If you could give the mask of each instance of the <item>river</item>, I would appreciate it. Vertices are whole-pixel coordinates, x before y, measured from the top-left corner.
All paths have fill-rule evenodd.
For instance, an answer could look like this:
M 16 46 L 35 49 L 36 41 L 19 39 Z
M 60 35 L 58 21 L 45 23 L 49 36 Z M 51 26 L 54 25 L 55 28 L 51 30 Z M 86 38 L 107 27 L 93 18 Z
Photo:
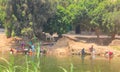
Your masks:
M 104 57 L 94 56 L 96 57 L 86 56 L 82 57 L 78 55 L 70 56 L 59 57 L 57 56 L 44 56 L 44 55 L 40 57 L 40 69 L 41 71 L 39 72 L 64 72 L 63 69 L 67 70 L 67 72 L 71 72 L 71 67 L 73 71 L 74 72 L 120 72 L 120 68 L 119 70 L 120 65 L 120 61 L 119 57 L 114 57 L 110 60 Z M 15 59 L 14 60 L 16 61 L 14 61 L 16 65 L 20 65 L 24 64 L 26 55 L 13 55 Z M 34 61 L 37 59 L 33 56 L 28 56 L 29 58 L 30 59 Z M 7 58 L 7 60 L 11 60 L 9 59 L 11 58 L 9 54 L 8 57 L 4 56 L 0 56 L 3 57 Z

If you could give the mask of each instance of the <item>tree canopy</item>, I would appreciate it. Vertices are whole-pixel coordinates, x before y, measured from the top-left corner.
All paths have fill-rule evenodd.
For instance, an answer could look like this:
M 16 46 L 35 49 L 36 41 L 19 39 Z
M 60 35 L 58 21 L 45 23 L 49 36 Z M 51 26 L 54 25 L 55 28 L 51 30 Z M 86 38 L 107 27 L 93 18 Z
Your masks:
M 120 32 L 119 28 L 120 26 L 120 22 L 119 18 L 120 14 L 120 0 L 1 0 L 0 3 L 0 23 L 4 24 L 5 30 L 6 28 L 6 33 L 8 37 L 19 35 L 26 35 L 30 37 L 30 38 L 34 36 L 41 37 L 42 32 L 48 32 L 51 34 L 55 32 L 56 32 L 60 35 L 64 33 L 66 33 L 71 30 L 77 25 L 79 25 L 81 26 L 81 30 L 89 30 L 92 28 L 96 30 L 96 33 L 99 37 L 99 32 L 97 32 L 98 28 L 101 32 L 111 35 L 119 34 Z
M 4 22 L 5 24 L 6 13 L 7 1 L 9 0 L 0 0 L 0 27 L 3 27 Z

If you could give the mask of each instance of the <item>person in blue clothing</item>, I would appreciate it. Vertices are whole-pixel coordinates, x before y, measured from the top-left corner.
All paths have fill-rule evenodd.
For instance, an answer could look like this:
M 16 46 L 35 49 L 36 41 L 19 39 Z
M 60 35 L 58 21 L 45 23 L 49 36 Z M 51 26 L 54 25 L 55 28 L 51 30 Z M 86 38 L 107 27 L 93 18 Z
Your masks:
M 35 52 L 35 47 L 33 43 L 31 46 L 32 52 Z
M 30 45 L 29 44 L 29 48 L 28 53 L 30 56 L 35 54 L 35 48 L 34 44 Z
M 81 60 L 84 65 L 85 52 L 85 49 L 83 48 L 82 47 L 81 54 Z
M 81 55 L 85 55 L 85 52 L 84 47 L 81 51 Z
M 28 45 L 29 44 L 31 46 L 33 44 L 32 41 L 29 41 Z

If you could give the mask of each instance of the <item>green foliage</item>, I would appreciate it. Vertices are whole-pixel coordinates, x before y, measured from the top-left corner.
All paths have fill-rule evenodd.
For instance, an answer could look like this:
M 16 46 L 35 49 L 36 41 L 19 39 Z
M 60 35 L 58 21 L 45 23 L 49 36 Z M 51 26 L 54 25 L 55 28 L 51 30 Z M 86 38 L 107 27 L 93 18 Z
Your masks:
M 120 12 L 118 7 L 118 10 L 115 6 L 114 9 L 113 7 L 114 11 L 105 13 L 103 17 L 104 21 L 103 19 L 103 25 L 106 29 L 104 30 L 110 34 L 111 33 L 119 34 L 120 32 L 119 33 L 120 30 L 119 28 L 120 26 L 119 22 L 120 24 L 120 18 L 119 20 Z M 114 5 L 114 4 L 113 3 L 113 5 Z
M 109 1 L 107 0 L 103 0 L 105 1 L 98 2 L 97 6 L 93 9 L 94 10 L 89 12 L 89 16 L 91 17 L 91 21 L 90 21 L 92 26 L 95 27 L 99 27 L 97 28 L 101 29 L 102 32 L 109 34 L 115 34 L 120 33 L 117 31 L 119 31 L 118 27 L 120 27 L 119 24 L 119 17 L 118 19 L 119 13 L 119 8 L 118 8 L 120 4 L 119 3 L 118 1 L 120 0 L 118 0 L 114 2 Z
M 5 60 L 7 59 L 1 58 L 1 60 L 2 60 L 7 64 L 5 65 L 0 65 L 0 69 L 1 67 L 0 71 L 3 72 L 16 72 L 16 69 L 19 68 L 20 68 L 20 66 L 16 66 L 14 63 L 14 57 L 11 56 L 11 57 L 10 61 Z
M 74 67 L 72 63 L 71 62 L 70 71 L 70 72 L 74 72 L 73 69 Z M 66 69 L 60 66 L 59 68 L 63 70 L 64 72 L 68 72 Z
M 38 60 L 40 56 L 40 52 L 41 48 L 40 50 L 41 42 L 39 43 L 38 41 L 37 52 L 37 56 Z
M 7 1 L 9 0 L 0 0 L 0 23 L 1 25 L 0 26 L 3 27 L 5 23 L 6 14 L 5 10 L 6 12 Z
M 55 5 L 54 2 L 56 1 L 46 0 L 34 0 L 36 1 L 23 0 L 17 1 L 19 0 L 12 0 L 11 2 L 11 0 L 8 2 L 7 11 L 7 22 L 12 24 L 13 28 L 11 30 L 15 32 L 12 32 L 16 34 L 14 35 L 18 35 L 18 36 L 22 34 L 22 35 L 26 35 L 29 36 L 29 34 L 32 38 L 33 34 L 40 36 L 40 35 L 42 35 L 37 33 L 42 33 L 44 23 L 45 25 L 48 19 L 49 18 L 51 17 L 55 10 L 54 9 Z
M 105 7 L 104 9 L 105 5 L 104 2 L 102 2 L 97 5 L 99 6 L 94 7 L 96 8 L 92 10 L 94 11 L 91 11 L 89 15 L 90 15 L 92 20 L 91 19 L 91 24 L 93 24 L 93 26 L 97 26 L 97 27 L 101 26 L 102 22 L 102 16 L 105 9 Z
M 23 28 L 21 32 L 21 34 L 26 36 L 31 39 L 31 35 L 33 38 L 33 30 L 30 26 L 29 28 Z
M 35 62 L 31 60 L 30 60 L 28 56 L 24 57 L 26 58 L 24 66 L 18 65 L 13 64 L 15 63 L 14 56 L 9 56 L 11 57 L 10 60 L 11 61 L 5 60 L 7 59 L 1 58 L 0 60 L 2 60 L 5 64 L 0 65 L 0 71 L 3 72 L 24 72 L 22 71 L 27 72 L 40 72 L 40 60 L 39 59 L 35 60 L 38 62 Z
M 4 25 L 6 28 L 7 31 L 8 29 L 7 35 L 12 36 L 17 35 L 21 35 L 27 34 L 28 36 L 31 35 L 31 38 L 35 33 L 35 36 L 40 37 L 41 37 L 42 31 L 52 33 L 56 32 L 60 35 L 64 33 L 66 33 L 72 29 L 75 29 L 75 26 L 80 25 L 81 28 L 79 29 L 84 30 L 89 30 L 92 28 L 96 28 L 96 27 L 102 31 L 103 32 L 108 33 L 112 33 L 116 34 L 116 33 L 119 33 L 119 18 L 120 4 L 120 0 L 113 1 L 109 0 L 43 0 L 37 0 L 33 1 L 27 0 L 11 0 L 9 1 L 5 0 L 1 0 L 0 3 L 0 21 L 2 24 L 5 23 L 5 18 L 7 23 Z M 5 14 L 5 9 L 6 11 L 7 12 Z M 9 32 L 10 30 L 10 34 L 8 34 Z M 7 13 L 7 16 L 6 18 L 6 14 Z M 9 26 L 10 24 L 10 28 Z M 12 24 L 12 28 L 11 26 Z
M 71 4 L 67 5 L 67 8 L 65 5 L 65 7 L 61 5 L 58 5 L 57 7 L 57 11 L 55 15 L 51 18 L 49 19 L 47 23 L 44 27 L 45 27 L 44 30 L 46 32 L 50 32 L 51 33 L 56 32 L 61 35 L 62 34 L 67 32 L 71 30 L 72 28 L 72 26 L 74 22 L 79 11 L 79 7 L 80 6 L 76 5 L 76 2 L 75 4 Z
M 5 30 L 6 30 L 6 34 L 7 38 L 10 38 L 12 33 L 12 28 L 13 28 L 11 23 L 6 23 Z
M 68 72 L 65 68 L 61 67 L 60 67 L 64 72 Z

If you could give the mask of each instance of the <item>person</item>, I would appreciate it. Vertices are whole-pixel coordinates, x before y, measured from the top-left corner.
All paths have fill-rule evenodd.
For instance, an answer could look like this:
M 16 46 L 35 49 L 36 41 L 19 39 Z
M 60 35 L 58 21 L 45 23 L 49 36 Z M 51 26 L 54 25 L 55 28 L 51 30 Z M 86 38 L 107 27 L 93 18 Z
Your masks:
M 95 59 L 95 49 L 93 47 L 92 54 L 92 59 Z
M 29 52 L 31 48 L 32 49 L 30 44 L 29 46 L 28 44 L 28 50 Z
M 31 57 L 33 54 L 32 49 L 30 49 L 28 53 Z
M 27 43 L 31 46 L 33 44 L 32 41 L 30 41 Z
M 35 47 L 33 43 L 31 46 L 32 52 L 35 52 Z
M 85 51 L 84 47 L 81 51 L 81 59 L 82 63 L 84 63 Z
M 10 50 L 10 54 L 14 54 L 14 51 L 12 47 Z
M 24 41 L 21 43 L 21 47 L 23 51 L 25 47 L 25 42 Z
M 28 48 L 25 48 L 24 51 L 25 54 L 28 54 L 29 50 L 28 52 Z
M 40 49 L 40 53 L 41 55 L 45 55 L 47 52 L 47 50 L 45 48 L 41 47 Z
M 95 54 L 95 48 L 93 48 L 92 53 L 94 56 Z
M 84 47 L 81 51 L 81 55 L 85 55 L 85 52 Z
M 91 58 L 90 56 L 91 59 L 95 59 L 95 49 L 93 48 L 93 44 L 89 49 L 91 54 Z
M 111 51 L 106 51 L 105 53 L 105 57 L 113 57 L 113 52 Z
M 113 52 L 111 51 L 107 52 L 109 53 L 109 58 L 108 56 L 109 62 L 110 64 L 110 62 L 113 57 Z
M 112 56 L 113 54 L 113 52 L 109 51 L 109 56 Z
M 109 60 L 109 64 L 110 62 L 113 57 L 113 52 L 111 51 L 106 51 L 105 53 L 105 57 Z
M 92 54 L 93 51 L 93 44 L 89 49 Z

